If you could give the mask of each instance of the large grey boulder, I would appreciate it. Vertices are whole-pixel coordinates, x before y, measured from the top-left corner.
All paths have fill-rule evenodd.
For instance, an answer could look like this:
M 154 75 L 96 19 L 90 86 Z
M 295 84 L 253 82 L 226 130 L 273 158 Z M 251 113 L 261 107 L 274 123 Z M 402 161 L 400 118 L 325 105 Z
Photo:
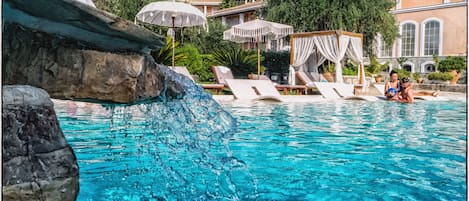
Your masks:
M 77 161 L 74 153 L 72 149 L 67 143 L 61 130 L 56 116 L 54 111 L 53 104 L 48 95 L 44 90 L 28 86 L 2 86 L 2 132 L 3 136 L 2 143 L 2 170 L 2 194 L 4 200 L 76 200 L 79 189 L 79 177 Z

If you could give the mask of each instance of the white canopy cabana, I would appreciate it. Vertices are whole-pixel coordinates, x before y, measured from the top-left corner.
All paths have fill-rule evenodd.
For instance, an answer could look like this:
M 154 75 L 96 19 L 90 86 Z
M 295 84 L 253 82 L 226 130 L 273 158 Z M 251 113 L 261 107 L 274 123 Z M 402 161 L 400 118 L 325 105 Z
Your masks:
M 291 40 L 290 45 L 291 45 L 290 62 L 291 66 L 290 71 L 294 70 L 299 71 L 318 72 L 318 67 L 327 60 L 331 61 L 335 64 L 336 76 L 336 82 L 343 83 L 341 60 L 346 56 L 359 64 L 359 70 L 358 74 L 359 80 L 359 84 L 365 86 L 366 84 L 365 74 L 363 66 L 363 34 L 341 31 L 321 31 L 319 32 L 299 33 L 290 35 Z M 290 84 L 295 84 L 293 78 Z

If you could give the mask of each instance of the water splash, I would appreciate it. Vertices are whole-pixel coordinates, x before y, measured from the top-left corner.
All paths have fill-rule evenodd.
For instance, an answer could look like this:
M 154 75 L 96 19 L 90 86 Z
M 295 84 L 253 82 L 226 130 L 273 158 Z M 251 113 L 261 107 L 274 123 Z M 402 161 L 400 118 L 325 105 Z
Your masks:
M 111 112 L 111 138 L 125 138 L 133 122 L 144 122 L 141 133 L 146 135 L 136 139 L 137 153 L 147 153 L 140 155 L 145 156 L 152 155 L 152 159 L 136 157 L 138 164 L 148 164 L 152 167 L 138 167 L 137 174 L 145 175 L 145 180 L 152 179 L 154 185 L 147 188 L 152 191 L 149 199 L 172 200 L 238 200 L 255 199 L 257 194 L 256 185 L 252 175 L 248 171 L 244 162 L 232 156 L 228 146 L 229 141 L 236 129 L 236 120 L 196 84 L 189 79 L 164 66 L 156 66 L 165 76 L 165 88 L 174 83 L 184 89 L 183 94 L 177 97 L 160 96 L 156 102 L 142 104 L 131 106 L 121 106 L 111 105 L 107 106 Z M 137 181 L 135 186 L 141 188 L 141 184 Z M 125 167 L 126 172 L 132 167 Z M 155 174 L 146 174 L 151 171 Z M 161 94 L 166 94 L 165 89 Z M 148 175 L 153 175 L 150 179 Z

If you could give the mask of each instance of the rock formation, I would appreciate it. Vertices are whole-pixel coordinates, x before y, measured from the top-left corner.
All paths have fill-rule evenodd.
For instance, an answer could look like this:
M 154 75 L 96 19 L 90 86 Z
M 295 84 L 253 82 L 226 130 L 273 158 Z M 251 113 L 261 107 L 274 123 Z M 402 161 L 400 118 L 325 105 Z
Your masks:
M 75 200 L 78 194 L 79 189 L 78 180 L 78 167 L 75 155 L 71 148 L 67 143 L 59 126 L 57 118 L 54 111 L 53 104 L 48 95 L 44 90 L 28 86 L 2 86 L 2 130 L 3 136 L 2 143 L 2 157 L 3 165 L 2 183 L 3 187 L 2 192 L 4 200 Z
M 2 76 L 2 84 L 14 85 L 15 84 L 36 86 L 45 90 L 54 98 L 65 99 L 80 99 L 130 103 L 158 97 L 164 89 L 165 77 L 160 66 L 156 65 L 152 57 L 148 54 L 150 49 L 158 48 L 164 45 L 162 37 L 123 19 L 81 3 L 70 0 L 37 0 L 33 1 L 19 0 L 6 0 L 3 7 L 3 13 L 4 23 L 3 27 Z M 179 95 L 180 91 L 170 91 L 169 94 Z M 168 86 L 169 90 L 179 88 L 176 86 Z

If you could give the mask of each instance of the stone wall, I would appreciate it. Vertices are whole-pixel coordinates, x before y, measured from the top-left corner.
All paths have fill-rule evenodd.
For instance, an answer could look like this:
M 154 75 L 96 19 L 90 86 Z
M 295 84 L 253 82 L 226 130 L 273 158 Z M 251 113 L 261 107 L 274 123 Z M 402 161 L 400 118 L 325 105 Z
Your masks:
M 128 103 L 157 97 L 163 89 L 165 77 L 150 55 L 142 53 L 114 53 L 91 50 L 78 41 L 68 39 L 38 31 L 28 29 L 16 24 L 7 24 L 4 29 L 2 59 L 3 63 L 2 74 L 2 84 L 10 85 L 14 84 L 35 86 L 46 90 L 52 98 L 67 99 L 91 99 L 124 103 Z
M 434 91 L 438 90 L 448 92 L 453 92 L 466 93 L 467 87 L 467 85 L 459 84 L 455 85 L 443 84 L 414 84 L 414 89 L 419 90 L 425 90 Z
M 54 111 L 53 104 L 48 95 L 44 90 L 28 86 L 3 86 L 2 89 L 2 131 L 3 135 L 2 144 L 2 176 L 2 194 L 4 200 L 76 200 L 79 189 L 79 178 L 78 167 L 75 155 L 72 149 L 67 143 L 61 130 L 56 116 Z

